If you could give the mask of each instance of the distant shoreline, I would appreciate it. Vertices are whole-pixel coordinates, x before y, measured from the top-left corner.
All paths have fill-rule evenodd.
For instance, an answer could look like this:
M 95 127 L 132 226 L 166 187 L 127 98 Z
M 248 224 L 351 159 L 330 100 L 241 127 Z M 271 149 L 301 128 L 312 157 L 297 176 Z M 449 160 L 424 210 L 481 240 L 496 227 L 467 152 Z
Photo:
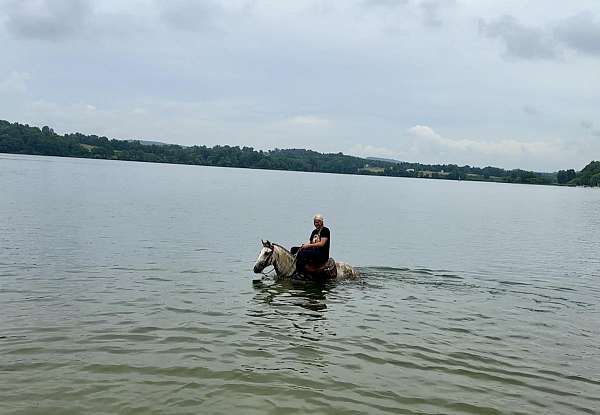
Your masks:
M 290 171 L 371 176 L 400 177 L 465 181 L 545 185 L 588 185 L 595 186 L 600 185 L 600 162 L 592 162 L 579 173 L 572 169 L 551 173 L 535 172 L 518 169 L 508 170 L 489 166 L 483 168 L 451 164 L 431 165 L 374 158 L 361 158 L 338 153 L 323 153 L 302 149 L 277 149 L 265 151 L 244 147 L 218 145 L 211 148 L 204 146 L 186 147 L 174 144 L 133 140 L 118 140 L 92 135 L 84 135 L 79 133 L 60 135 L 47 126 L 40 128 L 0 120 L 0 153 L 94 159 L 98 159 L 222 167 L 280 171 Z
M 189 166 L 230 169 L 251 170 L 275 172 L 310 173 L 311 174 L 325 174 L 351 176 L 372 177 L 388 178 L 392 179 L 397 178 L 412 179 L 433 180 L 459 182 L 480 183 L 510 184 L 515 185 L 528 185 L 558 187 L 576 187 L 578 186 L 555 184 L 538 184 L 511 182 L 476 180 L 455 180 L 435 178 L 423 177 L 395 176 L 391 176 L 372 174 L 346 173 L 297 170 L 267 169 L 250 167 L 228 166 L 190 164 L 167 162 L 155 162 L 139 160 L 113 159 L 108 159 L 72 156 L 49 155 L 18 153 L 12 153 L 0 152 L 0 158 L 5 155 L 42 157 L 51 158 L 53 157 L 63 159 L 88 160 L 126 162 L 150 164 Z
M 477 180 L 453 180 L 436 178 L 434 179 L 426 177 L 391 176 L 370 174 L 346 173 L 310 171 L 298 170 L 266 169 L 250 167 L 224 166 L 210 165 L 190 164 L 167 162 L 155 162 L 139 160 L 113 159 L 90 158 L 90 157 L 44 155 L 38 154 L 12 153 L 0 152 L 0 159 L 10 155 L 19 156 L 29 156 L 49 158 L 71 159 L 80 160 L 89 160 L 106 161 L 125 162 L 164 165 L 200 167 L 247 170 L 274 172 L 309 173 L 310 174 L 325 174 L 351 176 L 372 177 L 388 178 L 390 179 L 399 178 L 410 179 L 433 180 L 457 182 L 482 183 L 508 184 L 523 185 L 533 185 L 528 183 L 505 182 Z M 538 186 L 569 187 L 577 187 L 573 186 L 554 184 L 534 184 Z
M 436 180 L 466 182 L 493 183 L 498 184 L 527 185 L 562 187 L 568 187 L 572 188 L 579 187 L 590 188 L 598 186 L 587 186 L 583 185 L 579 186 L 573 185 L 553 183 L 549 184 L 543 184 L 512 182 L 507 182 L 487 180 L 454 180 L 437 178 L 423 177 L 397 176 L 391 176 L 371 174 L 344 173 L 295 170 L 267 169 L 250 167 L 228 166 L 207 165 L 166 162 L 155 162 L 139 160 L 113 159 L 106 159 L 85 157 L 69 156 L 32 154 L 22 153 L 12 153 L 0 152 L 0 155 L 32 156 L 39 157 L 53 157 L 65 159 L 93 160 L 104 161 L 128 162 L 154 164 L 177 165 L 193 166 L 215 168 L 237 169 L 267 171 L 292 172 L 299 173 L 328 174 L 350 176 L 376 177 L 393 178 L 400 178 L 430 180 Z

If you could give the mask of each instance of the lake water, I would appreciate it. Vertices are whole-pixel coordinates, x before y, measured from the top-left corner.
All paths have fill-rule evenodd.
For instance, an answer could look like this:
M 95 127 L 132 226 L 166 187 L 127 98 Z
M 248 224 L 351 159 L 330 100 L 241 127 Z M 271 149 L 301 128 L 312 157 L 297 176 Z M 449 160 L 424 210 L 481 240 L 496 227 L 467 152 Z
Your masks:
M 600 191 L 592 189 L 282 172 L 0 154 L 0 414 L 362 414 L 600 414 Z M 360 268 L 362 280 L 326 285 L 252 284 L 252 267 L 264 238 L 290 247 L 309 237 L 313 213 L 321 212 L 332 231 L 332 256 Z

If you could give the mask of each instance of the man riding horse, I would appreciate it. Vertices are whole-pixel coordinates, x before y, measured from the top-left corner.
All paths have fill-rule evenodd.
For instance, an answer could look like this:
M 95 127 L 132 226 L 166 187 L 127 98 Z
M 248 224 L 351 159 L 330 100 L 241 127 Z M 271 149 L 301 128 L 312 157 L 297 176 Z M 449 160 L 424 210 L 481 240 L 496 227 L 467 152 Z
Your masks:
M 330 239 L 330 230 L 324 226 L 324 221 L 322 215 L 315 215 L 313 219 L 315 228 L 310 235 L 309 243 L 303 244 L 299 247 L 293 247 L 290 252 L 282 246 L 268 241 L 262 241 L 262 248 L 253 268 L 255 273 L 261 273 L 267 266 L 273 266 L 277 279 L 287 278 L 308 281 L 341 280 L 351 278 L 357 278 L 359 274 L 348 264 L 343 262 L 337 262 L 329 257 Z
M 310 236 L 308 244 L 303 244 L 299 247 L 293 247 L 290 252 L 296 256 L 296 267 L 299 272 L 307 271 L 312 272 L 319 270 L 325 266 L 329 260 L 330 242 L 330 230 L 324 226 L 324 220 L 322 215 L 318 214 L 313 217 L 313 222 L 315 227 Z

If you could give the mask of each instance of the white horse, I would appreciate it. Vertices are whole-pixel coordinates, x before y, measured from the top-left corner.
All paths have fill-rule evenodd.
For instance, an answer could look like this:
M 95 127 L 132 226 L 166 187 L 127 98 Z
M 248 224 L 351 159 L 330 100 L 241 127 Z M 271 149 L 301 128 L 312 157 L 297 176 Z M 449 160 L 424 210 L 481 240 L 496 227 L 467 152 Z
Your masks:
M 273 266 L 276 274 L 275 279 L 299 279 L 304 280 L 311 279 L 309 275 L 302 275 L 297 272 L 296 267 L 296 256 L 292 255 L 288 250 L 278 244 L 274 244 L 268 241 L 262 241 L 263 248 L 261 250 L 256 261 L 253 269 L 255 273 L 261 273 L 267 266 Z M 336 280 L 357 278 L 358 274 L 350 265 L 345 263 L 336 261 Z

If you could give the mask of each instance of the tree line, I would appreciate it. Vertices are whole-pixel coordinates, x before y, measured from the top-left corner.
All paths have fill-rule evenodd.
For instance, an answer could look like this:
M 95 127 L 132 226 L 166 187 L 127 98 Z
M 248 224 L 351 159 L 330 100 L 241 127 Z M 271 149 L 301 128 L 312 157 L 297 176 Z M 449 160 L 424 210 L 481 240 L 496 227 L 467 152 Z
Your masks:
M 592 161 L 579 172 L 574 172 L 574 170 L 560 171 L 558 172 L 558 176 L 562 176 L 562 180 L 558 178 L 558 183 L 563 184 L 567 184 L 577 186 L 589 186 L 596 187 L 600 186 L 600 161 Z
M 341 153 L 323 153 L 302 149 L 277 149 L 265 151 L 247 147 L 219 145 L 213 147 L 199 146 L 183 146 L 171 144 L 150 144 L 136 140 L 118 140 L 96 135 L 86 135 L 78 133 L 59 135 L 47 126 L 41 128 L 0 120 L 0 153 L 6 153 L 87 158 L 230 167 L 261 169 L 387 176 L 398 177 L 420 177 L 453 180 L 488 181 L 514 183 L 541 184 L 563 184 L 596 186 L 600 184 L 600 162 L 592 162 L 579 173 L 572 170 L 562 170 L 556 173 L 542 173 L 518 169 L 508 170 L 489 166 L 483 168 L 450 164 L 442 164 L 431 165 L 379 159 L 368 159 L 345 155 Z

